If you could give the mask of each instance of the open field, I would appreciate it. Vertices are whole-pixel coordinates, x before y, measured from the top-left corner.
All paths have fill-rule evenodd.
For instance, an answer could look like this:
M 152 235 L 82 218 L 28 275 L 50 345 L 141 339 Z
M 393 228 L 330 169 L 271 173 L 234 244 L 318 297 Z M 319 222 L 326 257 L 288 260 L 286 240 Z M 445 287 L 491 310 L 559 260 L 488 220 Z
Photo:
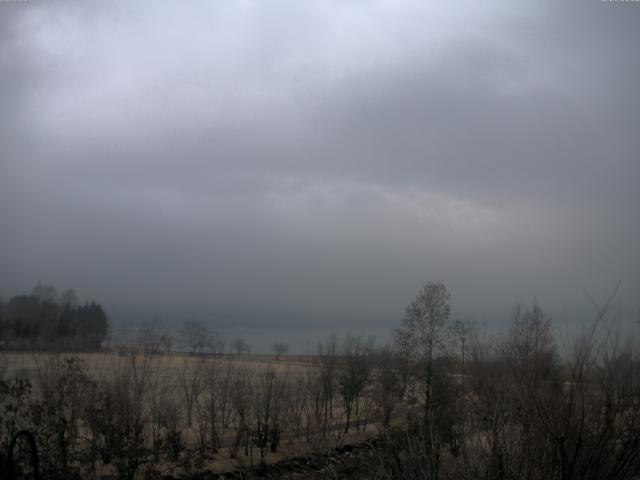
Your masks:
M 190 355 L 186 353 L 173 353 L 153 356 L 153 368 L 166 377 L 175 378 L 179 370 L 185 367 L 206 363 L 221 365 L 231 364 L 237 367 L 244 367 L 258 371 L 266 368 L 285 369 L 293 373 L 299 374 L 310 368 L 317 367 L 313 356 L 286 356 L 277 361 L 274 355 L 253 355 L 249 354 L 216 356 L 212 355 Z M 127 358 L 126 354 L 115 352 L 67 353 L 17 352 L 0 352 L 0 366 L 7 376 L 23 376 L 32 379 L 36 379 L 43 366 L 57 359 L 75 357 L 80 359 L 87 373 L 94 377 L 107 376 L 121 368 Z
M 48 440 L 41 441 L 41 454 L 48 458 L 56 447 L 55 439 L 60 428 L 67 439 L 67 468 L 82 471 L 82 475 L 102 476 L 113 470 L 121 477 L 132 476 L 143 467 L 161 473 L 188 471 L 196 462 L 200 470 L 231 471 L 334 448 L 344 444 L 363 441 L 379 432 L 380 409 L 374 398 L 374 390 L 361 388 L 345 402 L 339 392 L 337 357 L 280 357 L 254 355 L 222 356 L 175 354 L 151 355 L 124 351 L 117 353 L 54 354 L 26 352 L 1 352 L 0 369 L 4 379 L 26 379 L 31 387 L 16 398 L 4 398 L 4 405 L 34 403 L 62 418 L 62 425 L 55 419 L 48 425 L 35 425 L 30 411 L 15 412 L 14 425 L 31 430 L 51 429 Z M 81 465 L 80 459 L 92 455 L 91 466 Z M 373 371 L 369 368 L 366 376 L 373 378 Z M 117 462 L 111 458 L 125 457 Z

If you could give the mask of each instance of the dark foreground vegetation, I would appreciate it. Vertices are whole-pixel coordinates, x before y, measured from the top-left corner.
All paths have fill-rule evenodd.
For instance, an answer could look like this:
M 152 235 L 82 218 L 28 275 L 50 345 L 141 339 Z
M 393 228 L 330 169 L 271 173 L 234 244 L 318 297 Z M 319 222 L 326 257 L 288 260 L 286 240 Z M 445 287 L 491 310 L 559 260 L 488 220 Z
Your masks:
M 23 428 L 35 434 L 43 478 L 312 478 L 433 479 L 632 479 L 640 476 L 640 357 L 632 342 L 622 342 L 606 304 L 594 307 L 595 317 L 569 346 L 559 351 L 550 320 L 537 305 L 515 308 L 510 323 L 502 334 L 489 336 L 476 326 L 450 320 L 449 294 L 443 284 L 427 283 L 412 303 L 396 332 L 394 348 L 375 349 L 370 341 L 353 337 L 323 341 L 311 364 L 283 366 L 278 359 L 262 364 L 240 361 L 238 356 L 166 355 L 142 347 L 111 356 L 109 370 L 97 374 L 80 355 L 54 355 L 41 362 L 32 376 L 6 372 L 0 378 L 0 478 L 8 477 L 7 448 L 14 433 Z M 17 473 L 30 469 L 25 446 L 17 442 Z M 253 469 L 239 467 L 232 459 L 252 458 Z

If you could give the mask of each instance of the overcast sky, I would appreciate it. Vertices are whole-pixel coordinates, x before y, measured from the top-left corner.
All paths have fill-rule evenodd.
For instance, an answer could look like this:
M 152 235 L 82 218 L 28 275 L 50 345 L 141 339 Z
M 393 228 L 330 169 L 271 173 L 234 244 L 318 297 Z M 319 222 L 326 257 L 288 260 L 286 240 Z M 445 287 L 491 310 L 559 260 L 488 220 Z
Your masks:
M 251 326 L 267 327 L 270 321 L 312 328 L 336 325 L 394 325 L 425 280 L 442 280 L 450 288 L 455 315 L 503 322 L 515 302 L 534 298 L 555 317 L 566 308 L 577 317 L 586 302 L 583 289 L 601 300 L 622 280 L 617 306 L 632 317 L 640 305 L 640 3 L 598 1 L 487 1 L 427 2 L 423 0 L 85 1 L 0 2 L 0 292 L 5 298 L 29 290 L 39 281 L 77 290 L 81 298 L 94 298 L 114 312 L 122 308 L 195 308 Z

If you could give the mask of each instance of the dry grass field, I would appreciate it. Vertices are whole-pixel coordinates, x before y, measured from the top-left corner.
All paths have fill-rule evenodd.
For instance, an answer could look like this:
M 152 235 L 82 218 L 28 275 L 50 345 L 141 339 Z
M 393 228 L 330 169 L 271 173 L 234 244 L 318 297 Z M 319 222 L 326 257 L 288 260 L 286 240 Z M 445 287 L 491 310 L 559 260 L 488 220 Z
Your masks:
M 194 471 L 232 471 L 332 449 L 348 443 L 360 442 L 379 432 L 379 426 L 374 420 L 380 417 L 374 398 L 374 389 L 360 391 L 351 403 L 345 405 L 339 392 L 337 366 L 312 357 L 245 355 L 208 356 L 178 353 L 151 355 L 130 351 L 103 353 L 78 353 L 0 352 L 0 373 L 4 379 L 27 379 L 31 386 L 21 403 L 32 402 L 62 417 L 67 440 L 67 467 L 97 478 L 113 473 L 123 477 L 136 477 L 142 472 L 158 474 L 184 474 Z M 41 448 L 45 455 L 56 448 L 56 441 L 51 442 L 52 431 Z M 92 455 L 91 465 L 82 465 L 80 459 Z M 54 430 L 59 427 L 54 418 L 46 427 Z M 23 428 L 37 428 L 23 421 Z M 125 456 L 123 461 L 113 461 L 117 456 Z
M 208 355 L 192 355 L 184 353 L 153 355 L 151 362 L 155 371 L 165 377 L 176 378 L 177 372 L 186 367 L 195 367 L 204 364 L 215 364 L 220 366 L 230 364 L 236 367 L 248 368 L 257 372 L 269 368 L 275 369 L 293 374 L 300 374 L 308 369 L 317 367 L 313 356 L 285 356 L 278 360 L 272 355 L 251 355 L 253 354 L 216 356 Z M 0 352 L 0 371 L 4 371 L 6 376 L 23 376 L 35 380 L 43 366 L 64 358 L 76 357 L 80 359 L 87 373 L 96 378 L 110 375 L 122 368 L 129 360 L 129 355 L 117 352 L 65 353 L 31 352 L 18 351 L 14 352 Z

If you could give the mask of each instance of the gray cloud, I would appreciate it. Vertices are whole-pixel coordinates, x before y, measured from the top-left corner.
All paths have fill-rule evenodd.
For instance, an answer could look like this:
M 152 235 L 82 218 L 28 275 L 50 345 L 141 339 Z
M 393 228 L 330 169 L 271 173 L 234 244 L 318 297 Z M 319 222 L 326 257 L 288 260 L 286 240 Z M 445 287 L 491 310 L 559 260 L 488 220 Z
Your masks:
M 625 312 L 636 308 L 640 271 L 638 96 L 640 58 L 634 53 L 640 9 L 633 4 L 598 2 L 459 3 L 455 9 L 413 1 L 379 2 L 205 2 L 185 5 L 175 2 L 85 4 L 77 2 L 0 3 L 0 218 L 0 292 L 9 297 L 40 280 L 73 287 L 112 306 L 194 308 L 249 325 L 280 321 L 295 325 L 393 324 L 424 279 L 442 279 L 452 288 L 456 313 L 490 319 L 503 318 L 514 301 L 537 297 L 553 314 L 584 304 L 581 287 L 602 296 L 621 278 Z

